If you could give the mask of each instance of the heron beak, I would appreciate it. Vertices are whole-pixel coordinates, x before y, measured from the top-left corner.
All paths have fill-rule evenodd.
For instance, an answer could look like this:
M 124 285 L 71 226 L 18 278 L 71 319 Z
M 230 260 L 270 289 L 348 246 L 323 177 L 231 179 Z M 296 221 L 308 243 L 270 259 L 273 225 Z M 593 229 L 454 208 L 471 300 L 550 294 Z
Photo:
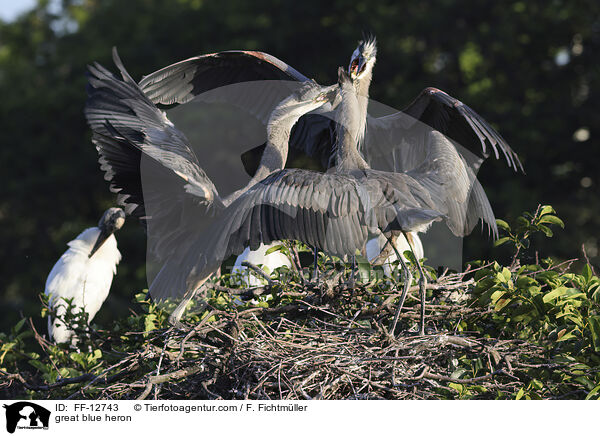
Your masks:
M 91 258 L 94 254 L 104 243 L 110 236 L 113 233 L 105 229 L 102 229 L 88 257 L 89 258 Z
M 315 101 L 318 102 L 330 102 L 334 100 L 337 95 L 338 91 L 338 86 L 336 85 L 332 85 L 329 90 L 321 92 L 316 98 Z
M 335 100 L 338 95 L 338 93 L 339 89 L 337 85 L 334 85 L 331 90 L 326 93 L 326 100 L 332 102 Z
M 353 60 L 350 65 L 349 68 L 349 72 L 350 76 L 353 80 L 357 78 L 362 72 L 364 69 L 366 65 L 366 59 L 361 55 Z

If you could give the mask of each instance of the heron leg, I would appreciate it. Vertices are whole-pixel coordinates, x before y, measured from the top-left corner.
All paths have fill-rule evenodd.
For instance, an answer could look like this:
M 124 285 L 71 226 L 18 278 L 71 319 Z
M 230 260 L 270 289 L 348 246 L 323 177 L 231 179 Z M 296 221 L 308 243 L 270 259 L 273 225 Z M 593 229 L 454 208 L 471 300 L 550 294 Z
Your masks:
M 382 248 L 379 254 L 370 262 L 374 265 L 381 265 L 385 263 L 393 250 L 391 247 L 394 246 L 396 238 L 393 236 L 389 239 L 386 238 L 386 242 Z
M 192 290 L 187 292 L 184 296 L 182 300 L 176 308 L 171 314 L 169 318 L 169 321 L 172 325 L 179 326 L 181 325 L 180 320 L 187 307 L 187 305 L 197 294 L 208 279 L 211 275 L 197 282 L 196 286 Z
M 408 290 L 412 281 L 412 275 L 402 256 L 398 252 L 393 244 L 394 249 L 401 264 L 402 269 L 403 285 L 402 293 L 394 317 L 390 330 L 391 335 L 394 336 L 399 316 L 406 298 Z
M 399 316 L 406 298 L 410 285 L 412 281 L 412 275 L 406 263 L 401 255 L 398 251 L 396 247 L 396 236 L 392 234 L 389 238 L 387 235 L 383 234 L 387 241 L 386 246 L 389 246 L 396 254 L 397 258 L 400 262 L 402 268 L 403 286 L 402 293 L 390 328 L 390 332 L 392 336 L 394 336 Z
M 313 279 L 318 285 L 319 277 L 318 258 L 318 251 L 317 247 L 314 247 L 313 252 L 314 250 L 314 264 Z
M 425 336 L 424 326 L 425 328 L 425 310 L 426 288 L 427 280 L 421 265 L 419 261 L 416 257 L 415 252 L 412 245 L 411 240 L 406 232 L 403 232 L 414 258 L 420 275 L 418 283 L 419 287 L 419 294 L 421 303 L 420 316 L 420 328 L 419 332 L 420 336 Z

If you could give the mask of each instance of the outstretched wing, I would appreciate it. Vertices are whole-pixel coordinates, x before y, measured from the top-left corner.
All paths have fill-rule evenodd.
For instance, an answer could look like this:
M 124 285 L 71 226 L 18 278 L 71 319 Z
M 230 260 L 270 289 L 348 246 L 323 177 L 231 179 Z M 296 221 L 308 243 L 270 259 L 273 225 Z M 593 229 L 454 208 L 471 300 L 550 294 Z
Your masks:
M 84 113 L 93 132 L 92 138 L 100 156 L 99 160 L 106 179 L 110 182 L 112 191 L 118 194 L 118 203 L 124 206 L 127 213 L 137 217 L 146 225 L 156 228 L 152 233 L 164 236 L 163 240 L 153 243 L 151 251 L 167 256 L 176 240 L 175 235 L 178 231 L 179 224 L 193 221 L 190 214 L 195 218 L 206 210 L 198 207 L 198 203 L 219 203 L 218 194 L 212 182 L 200 167 L 197 157 L 190 148 L 185 136 L 174 127 L 161 111 L 150 102 L 127 73 L 114 50 L 114 60 L 122 75 L 121 79 L 98 64 L 89 67 L 88 99 Z
M 274 173 L 250 189 L 216 217 L 212 226 L 205 231 L 191 233 L 175 255 L 168 260 L 150 287 L 151 296 L 160 299 L 195 288 L 196 284 L 207 278 L 231 254 L 240 254 L 247 247 L 257 249 L 261 243 L 267 244 L 276 240 L 298 240 L 334 255 L 341 256 L 350 255 L 363 248 L 369 235 L 384 231 L 419 228 L 441 218 L 443 214 L 431 208 L 439 201 L 413 177 L 406 174 L 386 174 L 379 172 L 361 171 L 351 174 L 322 173 L 298 169 L 289 169 Z
M 143 92 L 156 104 L 170 105 L 176 103 L 186 103 L 204 92 L 221 87 L 243 82 L 271 80 L 298 81 L 304 82 L 309 79 L 284 62 L 275 57 L 265 53 L 254 51 L 225 51 L 190 58 L 163 68 L 142 78 L 139 85 Z
M 245 82 L 286 81 L 296 81 L 303 82 L 309 79 L 281 60 L 266 53 L 254 51 L 226 51 L 194 57 L 171 65 L 143 77 L 138 85 L 153 103 L 166 105 L 187 103 L 198 97 L 205 102 L 229 102 L 252 113 L 265 124 L 275 102 L 281 101 L 282 90 L 289 92 L 290 87 L 284 88 L 282 84 L 275 89 L 269 89 L 266 83 L 253 85 Z M 287 168 L 305 168 L 323 171 L 330 167 L 329 163 L 333 141 L 331 134 L 334 130 L 332 117 L 323 117 L 317 114 L 309 114 L 302 117 L 294 128 L 290 137 L 290 151 Z M 248 174 L 253 177 L 266 144 L 248 150 L 242 157 L 242 161 Z
M 387 116 L 376 118 L 368 116 L 367 125 L 367 149 L 389 147 L 388 143 L 381 143 L 376 140 L 383 135 L 392 135 L 396 138 L 404 134 L 411 137 L 412 120 L 417 120 L 444 134 L 471 152 L 478 154 L 479 149 L 485 158 L 489 156 L 488 145 L 492 148 L 497 159 L 499 158 L 499 149 L 504 155 L 510 168 L 524 170 L 517 155 L 496 130 L 471 108 L 441 90 L 432 87 L 424 89 L 413 102 L 401 111 Z
M 497 228 L 494 215 L 486 195 L 476 176 L 483 159 L 479 157 L 430 126 L 401 112 L 393 115 L 393 123 L 386 121 L 386 127 L 378 129 L 369 125 L 367 129 L 365 152 L 365 158 L 374 169 L 389 172 L 411 172 L 425 169 L 431 165 L 438 168 L 437 173 L 445 187 L 443 199 L 444 209 L 449 216 L 448 225 L 453 233 L 465 235 L 471 232 L 478 220 L 486 224 L 493 236 L 497 237 Z M 383 118 L 369 120 L 382 120 Z

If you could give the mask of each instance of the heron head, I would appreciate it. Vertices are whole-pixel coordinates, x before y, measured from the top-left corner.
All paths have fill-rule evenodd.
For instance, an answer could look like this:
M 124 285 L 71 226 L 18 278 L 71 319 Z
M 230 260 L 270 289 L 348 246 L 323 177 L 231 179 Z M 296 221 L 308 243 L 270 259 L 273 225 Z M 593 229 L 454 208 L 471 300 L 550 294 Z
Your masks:
M 315 81 L 311 80 L 304 83 L 276 107 L 271 114 L 270 123 L 274 121 L 277 122 L 297 118 L 329 102 L 333 102 L 337 94 L 337 86 L 335 85 L 325 87 L 318 85 Z
M 377 51 L 376 40 L 374 36 L 370 36 L 361 40 L 352 55 L 348 69 L 348 72 L 353 80 L 358 79 L 371 72 L 375 63 Z
M 311 80 L 306 82 L 292 94 L 290 100 L 295 103 L 320 105 L 334 100 L 336 93 L 336 86 L 334 85 L 325 87 L 318 84 L 313 80 Z

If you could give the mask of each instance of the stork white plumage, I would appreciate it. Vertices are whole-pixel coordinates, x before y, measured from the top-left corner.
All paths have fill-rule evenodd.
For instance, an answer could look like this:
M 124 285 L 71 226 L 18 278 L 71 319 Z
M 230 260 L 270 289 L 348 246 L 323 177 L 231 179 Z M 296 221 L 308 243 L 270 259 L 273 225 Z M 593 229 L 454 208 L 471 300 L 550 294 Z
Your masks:
M 271 274 L 275 269 L 284 266 L 291 267 L 291 263 L 288 257 L 279 251 L 275 251 L 267 254 L 267 251 L 271 248 L 281 244 L 281 241 L 275 241 L 270 244 L 261 244 L 257 250 L 252 250 L 248 247 L 236 259 L 232 272 L 241 274 L 244 285 L 251 287 L 265 285 L 265 280 L 251 273 L 248 268 L 242 265 L 244 261 L 261 267 L 267 274 Z
M 391 277 L 392 273 L 391 266 L 392 263 L 398 260 L 397 258 L 396 251 L 401 254 L 404 261 L 408 259 L 402 254 L 406 251 L 412 251 L 417 260 L 423 259 L 424 255 L 424 251 L 422 243 L 417 233 L 415 232 L 408 232 L 407 234 L 410 239 L 410 245 L 403 233 L 396 238 L 396 250 L 392 250 L 391 254 L 385 259 L 382 265 L 384 273 L 386 277 Z M 386 238 L 382 234 L 378 238 L 374 238 L 369 240 L 366 245 L 366 255 L 370 263 L 371 262 L 378 257 L 387 242 Z
M 72 340 L 74 332 L 61 321 L 67 310 L 67 300 L 72 298 L 72 310 L 79 310 L 83 308 L 88 315 L 88 322 L 92 320 L 108 296 L 113 277 L 116 273 L 116 267 L 121 259 L 114 233 L 123 226 L 125 219 L 125 214 L 121 208 L 110 208 L 103 215 L 97 227 L 88 228 L 67 244 L 69 248 L 60 258 L 52 269 L 47 279 L 45 287 L 45 294 L 49 296 L 49 307 L 55 311 L 57 318 L 48 317 L 48 334 L 56 343 L 63 343 Z

